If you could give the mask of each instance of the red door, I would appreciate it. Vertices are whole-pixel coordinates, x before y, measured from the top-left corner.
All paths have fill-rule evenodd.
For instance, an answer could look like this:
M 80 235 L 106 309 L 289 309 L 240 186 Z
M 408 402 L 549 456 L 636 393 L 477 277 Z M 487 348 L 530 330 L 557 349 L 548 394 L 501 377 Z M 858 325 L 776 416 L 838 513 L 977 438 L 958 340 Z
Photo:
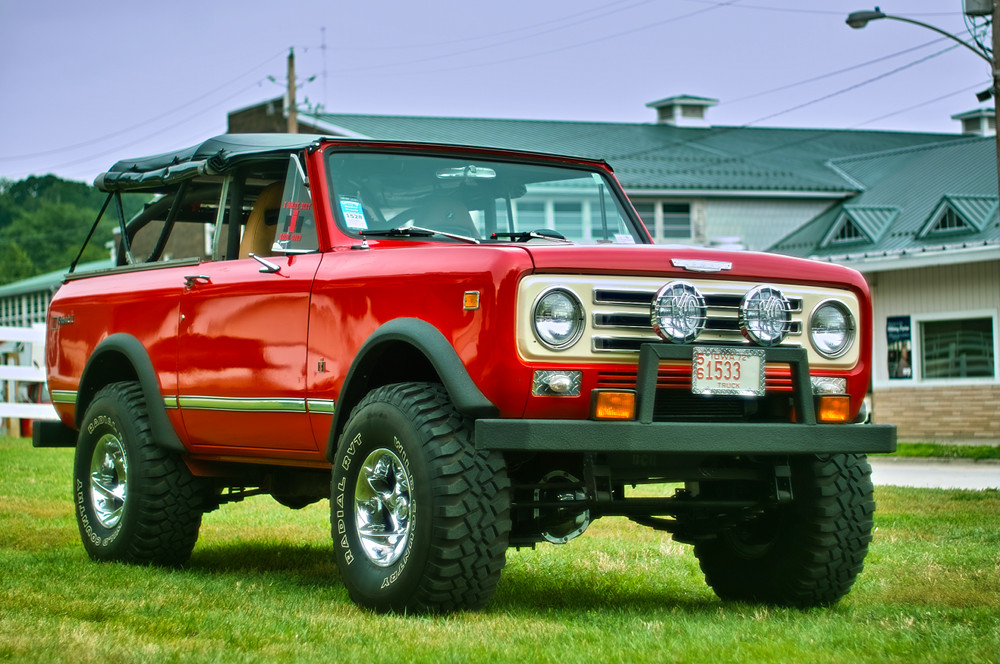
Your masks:
M 311 286 L 321 258 L 320 253 L 272 257 L 265 260 L 281 268 L 274 272 L 261 272 L 262 264 L 253 259 L 213 262 L 191 268 L 185 275 L 189 284 L 181 298 L 181 318 L 179 326 L 178 401 L 190 447 L 195 453 L 251 456 L 259 458 L 301 458 L 305 460 L 322 460 L 326 445 L 318 446 L 310 429 L 306 407 L 306 347 Z

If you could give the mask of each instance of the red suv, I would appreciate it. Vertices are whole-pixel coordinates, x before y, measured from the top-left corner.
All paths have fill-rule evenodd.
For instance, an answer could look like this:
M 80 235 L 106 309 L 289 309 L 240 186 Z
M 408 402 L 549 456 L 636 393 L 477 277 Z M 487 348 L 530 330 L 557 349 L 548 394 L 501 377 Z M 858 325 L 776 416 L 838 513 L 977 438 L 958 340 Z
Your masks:
M 863 277 L 848 268 L 773 255 L 655 246 L 606 162 L 493 149 L 290 135 L 224 135 L 187 150 L 118 162 L 95 183 L 109 196 L 98 222 L 116 226 L 117 267 L 97 272 L 70 272 L 49 307 L 47 359 L 49 387 L 61 420 L 35 429 L 35 446 L 75 445 L 74 500 L 83 544 L 92 559 L 182 565 L 193 551 L 204 511 L 261 492 L 294 509 L 329 498 L 333 545 L 341 576 L 355 603 L 378 610 L 428 612 L 480 607 L 498 583 L 507 548 L 568 542 L 600 516 L 623 516 L 692 544 L 710 585 L 723 598 L 802 606 L 830 604 L 846 594 L 861 569 L 871 536 L 874 505 L 866 453 L 894 450 L 894 428 L 861 424 L 871 359 L 871 302 Z M 675 483 L 672 495 L 652 498 L 636 486 Z M 141 212 L 129 219 L 123 212 L 126 198 L 140 201 Z

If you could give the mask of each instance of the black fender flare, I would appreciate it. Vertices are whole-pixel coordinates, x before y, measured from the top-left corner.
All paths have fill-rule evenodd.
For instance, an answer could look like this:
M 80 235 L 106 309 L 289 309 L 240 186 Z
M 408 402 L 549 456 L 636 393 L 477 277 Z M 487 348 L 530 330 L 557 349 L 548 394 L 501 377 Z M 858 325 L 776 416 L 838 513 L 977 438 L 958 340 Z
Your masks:
M 77 396 L 75 423 L 80 429 L 87 408 L 98 391 L 109 383 L 124 380 L 137 380 L 142 389 L 153 439 L 158 446 L 168 451 L 185 455 L 187 451 L 169 420 L 156 372 L 148 353 L 143 345 L 137 338 L 125 333 L 117 333 L 109 336 L 99 343 L 89 358 L 82 374 Z
M 398 318 L 383 324 L 364 342 L 355 357 L 342 385 L 328 441 L 327 458 L 332 462 L 336 453 L 339 436 L 353 409 L 370 390 L 383 384 L 376 377 L 373 381 L 368 371 L 377 361 L 382 351 L 392 345 L 407 344 L 428 361 L 447 391 L 452 402 L 460 413 L 472 419 L 498 417 L 499 410 L 481 391 L 469 375 L 453 346 L 439 330 L 428 322 L 414 318 Z

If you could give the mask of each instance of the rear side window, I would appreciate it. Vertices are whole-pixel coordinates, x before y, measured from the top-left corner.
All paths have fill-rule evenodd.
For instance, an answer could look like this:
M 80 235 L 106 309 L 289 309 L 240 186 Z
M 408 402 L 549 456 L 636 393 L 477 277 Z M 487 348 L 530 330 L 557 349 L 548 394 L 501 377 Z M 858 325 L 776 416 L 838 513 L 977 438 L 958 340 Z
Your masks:
M 221 182 L 180 187 L 157 194 L 128 224 L 129 244 L 134 263 L 159 262 L 195 258 L 202 260 L 211 260 L 215 225 L 218 218 L 222 187 Z M 118 241 L 119 265 L 125 264 L 122 244 Z M 149 194 L 123 194 L 123 198 L 141 196 L 149 198 Z M 172 208 L 175 216 L 169 216 Z

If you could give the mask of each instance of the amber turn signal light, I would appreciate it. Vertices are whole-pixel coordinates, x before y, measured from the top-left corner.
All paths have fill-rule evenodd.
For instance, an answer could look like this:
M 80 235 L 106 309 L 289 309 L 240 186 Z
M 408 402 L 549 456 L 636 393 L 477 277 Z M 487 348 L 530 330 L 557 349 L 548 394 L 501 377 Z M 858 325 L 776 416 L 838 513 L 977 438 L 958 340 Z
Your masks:
M 463 306 L 464 310 L 475 310 L 479 309 L 480 303 L 480 291 L 465 291 L 463 298 Z
M 635 414 L 636 394 L 632 391 L 606 391 L 594 390 L 592 400 L 592 410 L 594 419 L 601 420 L 634 420 Z
M 817 413 L 817 418 L 819 422 L 834 423 L 843 423 L 849 421 L 850 413 L 850 397 L 846 395 L 823 395 L 818 398 Z

